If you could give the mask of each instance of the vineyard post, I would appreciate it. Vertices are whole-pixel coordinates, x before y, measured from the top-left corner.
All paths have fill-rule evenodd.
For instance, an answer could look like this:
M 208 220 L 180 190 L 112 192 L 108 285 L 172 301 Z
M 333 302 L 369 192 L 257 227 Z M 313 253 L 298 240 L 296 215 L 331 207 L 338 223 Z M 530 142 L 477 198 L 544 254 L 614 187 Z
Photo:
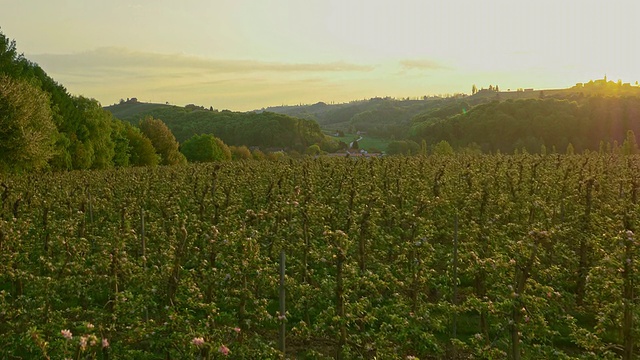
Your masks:
M 633 282 L 634 272 L 634 264 L 633 259 L 635 239 L 631 230 L 627 230 L 625 245 L 624 256 L 625 258 L 623 268 L 623 330 L 623 346 L 624 350 L 623 355 L 623 360 L 629 360 L 633 359 L 634 346 L 633 331 L 634 295 L 634 286 Z
M 89 220 L 92 225 L 93 223 L 93 214 L 92 199 L 91 192 L 88 188 L 87 191 L 88 195 L 88 199 L 89 205 L 88 203 L 89 211 Z
M 143 271 L 146 272 L 146 253 L 145 230 L 145 216 L 144 209 L 141 205 L 140 211 L 140 215 L 141 227 L 140 231 L 141 241 L 141 253 L 142 257 Z M 148 322 L 149 319 L 148 314 L 148 309 L 145 305 L 144 309 L 145 315 L 145 322 Z
M 281 248 L 280 257 L 280 272 L 279 295 L 279 306 L 280 316 L 279 343 L 279 347 L 284 359 L 286 353 L 285 348 L 286 319 L 285 315 L 286 313 L 285 298 L 286 293 L 285 290 L 285 279 L 286 263 L 285 265 L 286 257 L 285 250 Z
M 453 339 L 457 339 L 457 309 L 458 287 L 458 277 L 457 273 L 458 261 L 458 215 L 457 211 L 455 212 L 454 221 L 453 258 L 453 288 L 452 303 L 454 308 L 453 315 L 453 333 L 452 335 Z

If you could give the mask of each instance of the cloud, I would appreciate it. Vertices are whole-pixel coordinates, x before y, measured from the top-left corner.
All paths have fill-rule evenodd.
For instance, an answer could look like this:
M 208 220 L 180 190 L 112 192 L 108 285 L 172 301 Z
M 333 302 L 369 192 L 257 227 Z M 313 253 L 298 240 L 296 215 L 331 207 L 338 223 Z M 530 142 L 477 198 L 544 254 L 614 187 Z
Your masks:
M 442 64 L 436 61 L 428 59 L 408 59 L 400 61 L 400 64 L 403 70 L 450 70 L 451 67 Z
M 216 74 L 241 74 L 264 72 L 268 73 L 295 72 L 320 73 L 325 72 L 365 72 L 372 71 L 375 67 L 368 65 L 362 65 L 343 62 L 317 63 L 300 63 L 266 62 L 254 60 L 213 59 L 180 54 L 163 54 L 135 51 L 123 48 L 108 47 L 75 54 L 44 54 L 31 56 L 34 60 L 45 65 L 54 72 L 61 72 L 79 74 L 87 72 L 95 76 L 101 73 L 121 74 L 134 73 L 138 74 L 151 72 L 156 73 L 160 70 L 166 76 L 201 73 Z
M 369 65 L 363 65 L 344 62 L 300 63 L 271 62 L 254 60 L 213 59 L 179 54 L 161 54 L 111 47 L 73 54 L 44 54 L 31 56 L 48 74 L 61 83 L 72 93 L 96 98 L 104 104 L 116 103 L 119 98 L 136 97 L 142 101 L 158 102 L 211 104 L 215 107 L 248 110 L 281 103 L 316 102 L 320 99 L 331 101 L 344 91 L 345 82 L 350 83 L 351 79 L 374 76 L 379 68 Z

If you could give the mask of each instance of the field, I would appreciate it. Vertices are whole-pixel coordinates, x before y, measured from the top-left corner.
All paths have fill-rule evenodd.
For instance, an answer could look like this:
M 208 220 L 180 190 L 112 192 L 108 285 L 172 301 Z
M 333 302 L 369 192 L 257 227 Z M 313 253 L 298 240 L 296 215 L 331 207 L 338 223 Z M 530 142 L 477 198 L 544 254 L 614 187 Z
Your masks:
M 369 159 L 322 158 L 302 160 L 232 162 L 215 164 L 33 175 L 19 178 L 0 177 L 0 358 L 163 359 L 213 358 L 280 359 L 278 328 L 286 324 L 286 357 L 304 359 L 632 359 L 638 331 L 638 248 L 640 157 L 611 154 L 591 154 L 576 156 L 550 155 L 418 157 Z M 286 314 L 278 313 L 280 250 L 286 254 Z

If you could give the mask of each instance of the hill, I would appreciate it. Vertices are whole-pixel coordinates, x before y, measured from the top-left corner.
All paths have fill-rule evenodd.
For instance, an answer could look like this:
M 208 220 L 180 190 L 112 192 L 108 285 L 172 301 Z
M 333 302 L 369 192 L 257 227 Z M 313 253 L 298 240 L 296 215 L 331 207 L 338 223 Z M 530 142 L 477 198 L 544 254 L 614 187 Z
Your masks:
M 437 143 L 445 141 L 457 149 L 467 147 L 488 152 L 511 152 L 524 149 L 530 152 L 539 152 L 544 148 L 564 151 L 570 143 L 576 151 L 597 150 L 602 146 L 614 147 L 623 143 L 629 129 L 635 133 L 640 132 L 640 87 L 627 83 L 609 81 L 605 78 L 576 85 L 565 89 L 523 89 L 500 91 L 493 87 L 482 89 L 470 96 L 460 95 L 445 98 L 429 97 L 411 100 L 407 99 L 377 98 L 343 104 L 329 104 L 321 103 L 305 106 L 272 107 L 266 110 L 316 120 L 326 132 L 367 133 L 367 137 L 379 137 L 388 141 L 413 140 L 415 146 L 424 141 L 432 147 Z
M 322 129 L 333 132 L 338 131 L 349 133 L 365 132 L 370 136 L 386 139 L 392 139 L 405 138 L 411 125 L 411 119 L 417 115 L 437 111 L 458 103 L 462 107 L 470 107 L 464 95 L 446 98 L 434 97 L 425 97 L 421 99 L 413 99 L 375 98 L 341 104 L 328 104 L 321 102 L 312 105 L 298 106 L 288 106 L 270 107 L 265 110 L 316 121 Z
M 580 101 L 590 97 L 633 97 L 640 96 L 640 87 L 627 83 L 608 81 L 606 78 L 585 83 L 579 83 L 572 87 L 563 89 L 521 89 L 501 91 L 491 85 L 488 89 L 482 89 L 471 95 L 458 94 L 450 97 L 425 97 L 418 99 L 373 98 L 372 99 L 340 104 L 328 104 L 320 102 L 312 105 L 270 107 L 265 110 L 297 117 L 315 120 L 324 130 L 333 132 L 338 131 L 353 133 L 365 131 L 368 135 L 387 139 L 397 139 L 416 138 L 416 123 L 439 121 L 469 112 L 476 106 L 494 102 L 541 99 L 550 99 Z
M 610 148 L 622 145 L 628 135 L 628 130 L 640 134 L 640 97 L 619 97 L 598 95 L 585 97 L 579 100 L 556 98 L 510 100 L 500 102 L 496 101 L 476 106 L 466 113 L 448 117 L 443 120 L 436 120 L 425 117 L 416 117 L 410 136 L 413 140 L 420 141 L 424 140 L 431 145 L 445 140 L 455 148 L 472 147 L 487 152 L 500 151 L 510 153 L 516 150 L 525 150 L 532 153 L 542 152 L 544 147 L 550 151 L 554 148 L 563 153 L 570 143 L 576 151 L 593 150 L 602 150 L 602 146 Z
M 226 110 L 220 111 L 193 105 L 183 107 L 161 104 L 140 103 L 133 99 L 128 101 L 104 108 L 117 118 L 135 125 L 142 119 L 148 116 L 162 120 L 170 129 L 178 141 L 182 143 L 197 134 L 211 134 L 223 140 L 226 144 L 238 146 L 255 146 L 266 149 L 273 148 L 301 151 L 314 144 L 319 144 L 324 151 L 335 151 L 340 147 L 339 143 L 325 136 L 316 122 L 308 119 L 301 119 L 282 114 L 278 114 L 271 112 L 234 112 Z

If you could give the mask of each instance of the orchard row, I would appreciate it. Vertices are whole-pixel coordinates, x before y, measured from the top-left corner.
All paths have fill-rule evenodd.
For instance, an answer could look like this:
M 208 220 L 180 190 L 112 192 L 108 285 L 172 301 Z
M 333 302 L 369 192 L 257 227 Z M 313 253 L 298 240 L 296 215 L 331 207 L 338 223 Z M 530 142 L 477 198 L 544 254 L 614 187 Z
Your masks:
M 369 159 L 316 159 L 267 162 L 247 161 L 215 164 L 63 173 L 0 178 L 0 357 L 153 359 L 160 358 L 279 358 L 278 327 L 285 322 L 287 357 L 352 359 L 395 358 L 632 359 L 637 332 L 638 249 L 640 157 L 592 154 L 576 156 L 470 155 Z M 280 252 L 286 253 L 286 314 L 279 313 L 278 289 Z

